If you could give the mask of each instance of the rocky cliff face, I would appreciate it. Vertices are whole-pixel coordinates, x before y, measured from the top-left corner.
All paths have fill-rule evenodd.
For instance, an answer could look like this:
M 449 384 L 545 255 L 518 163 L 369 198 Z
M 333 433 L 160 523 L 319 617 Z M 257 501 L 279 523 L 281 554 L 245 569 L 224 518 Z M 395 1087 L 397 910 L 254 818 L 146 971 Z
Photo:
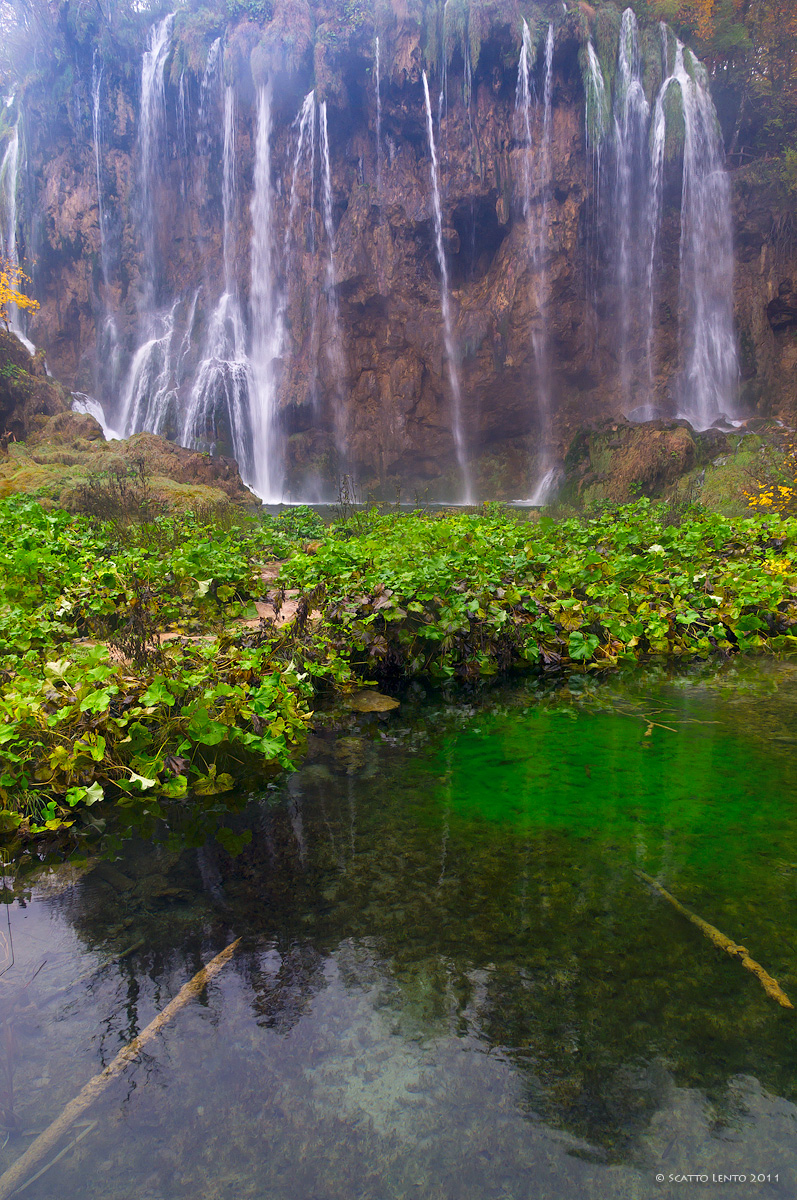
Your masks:
M 737 172 L 734 190 L 735 239 L 736 251 L 735 310 L 739 334 L 742 401 L 749 410 L 780 417 L 791 423 L 797 416 L 797 226 L 793 200 L 785 194 L 780 181 L 770 181 L 760 168 Z
M 228 31 L 217 69 L 208 59 L 212 30 L 192 61 L 186 33 L 176 27 L 164 72 L 164 119 L 156 170 L 141 177 L 141 63 L 109 64 L 100 80 L 101 122 L 93 125 L 89 66 L 54 124 L 49 97 L 32 88 L 24 101 L 27 158 L 24 231 L 41 307 L 29 329 L 54 374 L 69 386 L 99 395 L 113 425 L 142 339 L 142 296 L 172 321 L 168 355 L 146 386 L 164 389 L 164 432 L 179 439 L 224 282 L 224 263 L 230 260 L 241 312 L 250 312 L 258 88 L 268 86 L 271 108 L 271 262 L 283 335 L 275 371 L 276 427 L 286 496 L 328 493 L 339 470 L 352 471 L 363 489 L 455 496 L 458 489 L 451 391 L 443 334 L 422 69 L 431 71 L 454 342 L 458 351 L 465 439 L 480 496 L 528 495 L 548 442 L 560 454 L 583 423 L 653 403 L 666 416 L 677 409 L 681 166 L 670 159 L 665 166 L 652 336 L 623 287 L 612 231 L 619 217 L 609 201 L 611 171 L 586 145 L 583 67 L 592 9 L 571 10 L 557 25 L 550 71 L 550 176 L 529 178 L 529 152 L 516 111 L 520 20 L 512 5 L 491 14 L 474 67 L 468 43 L 429 64 L 429 30 L 412 7 L 393 0 L 379 28 L 381 51 L 378 111 L 374 25 L 343 25 L 339 14 L 284 0 L 265 29 L 248 22 Z M 797 256 L 793 237 L 772 245 L 766 209 L 753 186 L 736 192 L 736 304 L 745 402 L 750 410 L 789 413 L 795 405 Z M 331 204 L 325 213 L 320 117 L 312 127 L 315 156 L 297 162 L 299 105 L 314 84 L 328 123 Z M 207 422 L 207 443 L 229 454 L 233 437 L 222 397 Z M 532 144 L 543 140 L 543 53 L 538 35 L 532 81 L 540 98 L 532 112 Z M 151 213 L 156 275 L 146 282 L 145 213 Z M 648 379 L 644 343 L 653 336 L 655 367 Z M 232 125 L 225 128 L 228 85 L 234 86 Z M 530 247 L 544 208 L 544 237 Z

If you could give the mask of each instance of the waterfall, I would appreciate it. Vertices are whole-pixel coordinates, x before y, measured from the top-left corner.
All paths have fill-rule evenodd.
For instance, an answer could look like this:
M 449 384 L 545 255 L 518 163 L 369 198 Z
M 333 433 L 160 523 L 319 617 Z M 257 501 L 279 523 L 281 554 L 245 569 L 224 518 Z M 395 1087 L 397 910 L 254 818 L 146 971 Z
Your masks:
M 723 148 L 716 114 L 702 66 L 678 41 L 672 72 L 664 78 L 654 104 L 649 133 L 649 161 L 645 282 L 647 323 L 646 344 L 649 384 L 652 391 L 655 359 L 654 320 L 658 242 L 662 211 L 665 143 L 667 131 L 666 104 L 671 88 L 679 91 L 683 113 L 684 133 L 679 262 L 679 342 L 681 361 L 679 412 L 697 428 L 706 428 L 721 415 L 733 416 L 738 373 L 738 357 L 733 322 L 733 262 L 730 184 L 724 166 Z M 667 29 L 661 25 L 663 65 L 667 69 Z M 645 405 L 639 415 L 648 417 L 654 411 Z M 689 53 L 689 68 L 684 60 Z
M 150 336 L 141 344 L 132 357 L 122 398 L 120 426 L 126 436 L 145 430 L 155 433 L 168 432 L 170 409 L 176 393 L 173 379 L 171 346 L 175 330 L 177 301 L 168 310 L 153 315 L 149 322 Z
M 333 219 L 333 199 L 326 101 L 322 101 L 319 111 L 320 133 L 320 145 L 322 160 L 322 208 L 327 247 L 327 260 L 324 289 L 327 319 L 326 354 L 333 382 L 333 415 L 336 445 L 341 465 L 345 471 L 349 469 L 344 394 L 346 368 L 335 273 L 335 235 Z
M 381 204 L 382 169 L 383 164 L 382 141 L 381 129 L 382 121 L 380 65 L 380 46 L 379 35 L 375 36 L 375 83 L 376 105 L 376 145 L 377 167 L 377 200 Z
M 19 136 L 19 116 L 18 116 L 0 166 L 0 197 L 2 204 L 4 220 L 2 230 L 2 252 L 13 272 L 19 268 L 17 245 L 17 191 L 20 141 Z M 35 354 L 37 348 L 25 335 L 19 310 L 16 304 L 8 304 L 8 322 L 10 330 L 23 344 L 31 355 Z
M 298 130 L 292 164 L 291 183 L 288 216 L 284 237 L 284 270 L 288 288 L 294 280 L 302 279 L 302 265 L 297 250 L 297 243 L 307 244 L 304 221 L 297 233 L 296 222 L 299 203 L 299 190 L 302 171 L 305 162 L 309 181 L 309 194 L 308 215 L 311 251 L 315 255 L 315 229 L 314 212 L 315 190 L 315 129 L 317 108 L 314 91 L 310 91 L 304 98 L 294 125 Z M 318 353 L 316 342 L 318 322 L 319 290 L 315 288 L 310 300 L 310 356 L 312 375 L 308 386 L 315 410 L 317 403 Z
M 173 14 L 169 14 L 151 28 L 146 49 L 142 58 L 141 102 L 139 134 L 140 227 L 143 252 L 139 306 L 140 343 L 131 360 L 122 397 L 120 425 L 127 437 L 144 429 L 156 433 L 169 432 L 170 408 L 177 393 L 172 371 L 171 341 L 175 330 L 177 301 L 164 310 L 157 309 L 159 271 L 156 250 L 157 209 L 155 191 L 160 178 L 165 124 L 165 66 L 169 51 Z
M 473 504 L 472 488 L 462 421 L 462 400 L 450 305 L 449 280 L 442 233 L 442 212 L 439 186 L 437 154 L 435 144 L 432 111 L 427 76 L 424 70 L 423 78 L 430 157 L 430 170 L 434 211 L 434 222 L 436 249 L 441 280 L 441 301 L 445 346 L 452 399 L 452 431 L 463 490 L 463 504 Z
M 107 424 L 103 406 L 92 396 L 79 391 L 72 393 L 73 398 L 71 406 L 71 410 L 76 413 L 93 417 L 100 424 L 105 441 L 121 440 L 122 436 Z
M 142 210 L 142 237 L 144 252 L 145 307 L 155 300 L 157 269 L 155 248 L 156 208 L 154 201 L 154 186 L 159 175 L 160 159 L 165 121 L 165 68 L 170 46 L 170 38 L 174 15 L 169 14 L 152 27 L 142 63 L 141 106 L 139 131 L 141 200 Z
M 632 311 L 638 309 L 638 297 L 648 260 L 645 244 L 647 207 L 647 190 L 644 185 L 648 177 L 648 132 L 650 109 L 643 89 L 637 23 L 633 11 L 627 7 L 622 16 L 615 87 L 614 126 L 616 153 L 616 167 L 613 212 L 618 227 L 617 242 L 617 279 L 619 294 L 619 355 L 622 398 L 627 407 L 631 406 L 632 387 L 630 353 Z
M 235 158 L 235 122 L 236 114 L 235 93 L 232 85 L 225 87 L 224 100 L 223 148 L 222 161 L 223 170 L 222 187 L 223 225 L 223 258 L 225 291 L 229 292 L 233 290 L 232 272 L 235 232 L 237 228 Z
M 117 323 L 110 301 L 110 270 L 106 220 L 103 192 L 102 170 L 103 145 L 101 92 L 103 73 L 103 66 L 95 48 L 92 66 L 92 125 L 100 241 L 100 258 L 102 281 L 102 294 L 101 298 L 102 316 L 98 327 L 97 350 L 97 360 L 98 390 L 102 394 L 115 395 L 118 385 L 120 365 L 120 347 Z M 101 423 L 105 432 L 106 423 L 104 414 Z M 90 415 L 98 415 L 92 411 Z M 94 404 L 100 405 L 95 399 Z
M 2 232 L 3 240 L 2 250 L 5 257 L 14 268 L 18 265 L 16 237 L 16 197 L 19 151 L 19 131 L 17 122 L 13 129 L 0 166 L 0 185 L 2 189 L 3 214 L 4 220 Z
M 100 255 L 103 284 L 108 287 L 109 271 L 102 179 L 102 122 L 101 91 L 103 67 L 99 60 L 98 52 L 95 48 L 92 65 L 92 125 L 96 183 L 97 189 L 98 219 L 100 238 Z
M 682 414 L 699 428 L 706 428 L 721 415 L 734 416 L 734 396 L 739 374 L 737 349 L 733 320 L 733 245 L 730 184 L 724 165 L 724 151 L 717 115 L 710 94 L 704 67 L 678 42 L 673 76 L 681 91 L 685 129 L 681 213 L 680 276 L 680 328 L 684 367 L 680 405 Z M 685 67 L 684 56 L 689 55 L 691 71 Z
M 250 398 L 254 389 L 254 378 L 246 351 L 246 330 L 234 275 L 237 198 L 235 167 L 235 133 L 236 113 L 235 92 L 231 85 L 224 89 L 222 172 L 223 248 L 223 290 L 209 321 L 200 362 L 189 395 L 182 431 L 183 443 L 208 451 L 216 449 L 219 417 L 226 421 L 232 452 L 246 481 L 257 477 L 256 461 L 259 450 L 250 436 Z M 193 323 L 189 319 L 188 334 Z
M 587 151 L 587 182 L 592 188 L 592 205 L 589 213 L 586 237 L 588 248 L 585 265 L 587 306 L 585 324 L 585 344 L 593 353 L 597 343 L 599 327 L 598 312 L 598 252 L 603 198 L 602 192 L 604 148 L 609 132 L 609 99 L 601 65 L 590 39 L 586 48 L 585 96 L 585 140 Z
M 305 97 L 295 123 L 298 127 L 297 143 L 293 158 L 288 220 L 285 232 L 285 249 L 286 273 L 289 279 L 293 276 L 293 264 L 291 256 L 293 231 L 299 199 L 298 184 L 303 159 L 309 147 L 310 167 L 311 176 L 314 181 L 314 133 L 316 108 L 314 91 L 310 91 Z M 310 206 L 312 215 L 314 186 L 311 182 L 311 199 Z
M 656 270 L 659 233 L 661 222 L 663 194 L 664 156 L 666 133 L 665 99 L 673 78 L 667 75 L 667 26 L 662 22 L 660 26 L 664 80 L 660 88 L 653 108 L 649 138 L 650 153 L 648 193 L 646 221 L 647 225 L 647 265 L 645 279 L 647 302 L 646 342 L 645 349 L 648 372 L 648 404 L 644 406 L 640 415 L 652 417 L 655 411 L 653 404 L 654 392 L 655 334 L 655 307 L 657 292 Z
M 515 105 L 515 116 L 520 118 L 526 152 L 523 157 L 523 216 L 527 221 L 531 206 L 532 176 L 530 167 L 531 161 L 531 150 L 533 143 L 531 124 L 531 115 L 533 99 L 533 89 L 531 77 L 531 71 L 534 62 L 535 52 L 528 25 L 524 17 L 522 24 L 522 40 L 517 79 Z
M 589 40 L 586 49 L 588 76 L 586 91 L 585 116 L 585 130 L 587 146 L 599 160 L 601 151 L 607 132 L 607 99 L 606 88 L 601 66 L 591 40 Z
M 276 366 L 282 343 L 281 307 L 276 283 L 273 256 L 273 197 L 271 179 L 271 86 L 261 86 L 257 92 L 257 114 L 254 177 L 254 188 L 251 203 L 252 230 L 250 307 L 251 315 L 251 362 L 252 384 L 249 415 L 251 426 L 251 467 L 246 470 L 245 481 L 264 501 L 280 500 L 282 484 L 282 468 L 278 456 Z
M 525 131 L 526 148 L 523 173 L 523 210 L 526 221 L 536 314 L 532 326 L 531 337 L 535 369 L 537 412 L 541 447 L 535 482 L 532 487 L 530 504 L 544 504 L 552 489 L 557 475 L 551 461 L 551 388 L 548 320 L 549 289 L 548 254 L 550 191 L 551 183 L 552 87 L 554 38 L 553 24 L 549 23 L 546 33 L 540 141 L 535 155 L 532 134 L 532 116 L 533 90 L 530 73 L 534 62 L 534 49 L 528 26 L 524 19 L 516 101 L 516 113 L 520 113 Z
M 188 192 L 188 170 L 190 158 L 189 149 L 189 106 L 187 85 L 184 70 L 180 75 L 177 100 L 177 132 L 178 150 L 181 170 L 180 183 L 180 191 L 181 197 L 185 202 Z
M 214 116 L 213 110 L 218 94 L 220 84 L 222 55 L 221 50 L 221 37 L 217 37 L 210 45 L 200 86 L 200 94 L 197 138 L 199 146 L 201 152 L 209 150 L 211 127 Z

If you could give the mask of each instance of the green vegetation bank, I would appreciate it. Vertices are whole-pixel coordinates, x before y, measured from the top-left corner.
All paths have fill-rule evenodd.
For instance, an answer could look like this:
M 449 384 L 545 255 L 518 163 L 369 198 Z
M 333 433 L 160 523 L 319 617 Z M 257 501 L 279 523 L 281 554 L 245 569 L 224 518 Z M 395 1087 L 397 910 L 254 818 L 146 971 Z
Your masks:
M 0 500 L 0 829 L 13 850 L 36 838 L 57 840 L 101 829 L 105 805 L 193 804 L 195 796 L 239 794 L 298 762 L 314 710 L 326 694 L 340 697 L 377 683 L 389 691 L 418 676 L 439 684 L 487 679 L 503 672 L 603 672 L 652 659 L 682 660 L 797 649 L 797 520 L 773 513 L 740 519 L 649 499 L 564 521 L 517 514 L 493 504 L 473 513 L 343 511 L 330 527 L 307 508 L 253 517 L 231 507 L 146 520 L 100 519 L 45 508 L 25 496 Z

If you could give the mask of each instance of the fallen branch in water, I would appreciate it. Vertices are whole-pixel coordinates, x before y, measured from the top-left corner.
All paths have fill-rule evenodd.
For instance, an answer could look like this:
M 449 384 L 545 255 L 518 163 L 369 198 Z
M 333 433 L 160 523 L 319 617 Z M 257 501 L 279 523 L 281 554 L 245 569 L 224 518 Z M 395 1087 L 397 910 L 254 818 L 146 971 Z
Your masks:
M 0 1178 L 0 1200 L 7 1200 L 22 1186 L 29 1172 L 37 1166 L 40 1160 L 54 1148 L 59 1140 L 74 1124 L 102 1093 L 113 1079 L 120 1075 L 142 1050 L 175 1015 L 203 990 L 210 980 L 221 971 L 237 949 L 240 939 L 236 940 L 215 957 L 181 988 L 177 995 L 150 1023 L 140 1034 L 125 1046 L 102 1072 L 94 1076 L 74 1099 L 68 1103 L 59 1116 Z
M 689 910 L 650 876 L 635 868 L 634 873 L 644 882 L 705 934 L 713 944 L 741 962 L 743 966 L 758 978 L 767 994 L 784 1008 L 794 1009 L 794 1006 L 773 977 L 758 963 L 751 958 L 748 951 L 744 946 L 738 945 L 716 928 Z

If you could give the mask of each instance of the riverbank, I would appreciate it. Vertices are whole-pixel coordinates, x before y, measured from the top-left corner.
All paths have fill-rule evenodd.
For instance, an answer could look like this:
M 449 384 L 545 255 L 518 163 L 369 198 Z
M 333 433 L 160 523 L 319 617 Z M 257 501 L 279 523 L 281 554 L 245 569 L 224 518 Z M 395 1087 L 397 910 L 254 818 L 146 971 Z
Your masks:
M 294 766 L 300 760 L 319 694 L 346 696 L 373 683 L 390 692 L 417 678 L 443 685 L 487 679 L 512 671 L 600 673 L 651 659 L 703 659 L 757 651 L 777 653 L 797 650 L 797 521 L 772 515 L 733 519 L 696 509 L 643 501 L 596 515 L 558 521 L 489 504 L 477 511 L 402 514 L 372 510 L 346 514 L 328 527 L 309 509 L 291 509 L 277 517 L 220 509 L 141 522 L 74 516 L 16 496 L 0 503 L 2 726 L 0 750 L 0 824 L 13 849 L 34 838 L 71 837 L 96 819 L 101 801 L 128 806 L 225 794 Z

